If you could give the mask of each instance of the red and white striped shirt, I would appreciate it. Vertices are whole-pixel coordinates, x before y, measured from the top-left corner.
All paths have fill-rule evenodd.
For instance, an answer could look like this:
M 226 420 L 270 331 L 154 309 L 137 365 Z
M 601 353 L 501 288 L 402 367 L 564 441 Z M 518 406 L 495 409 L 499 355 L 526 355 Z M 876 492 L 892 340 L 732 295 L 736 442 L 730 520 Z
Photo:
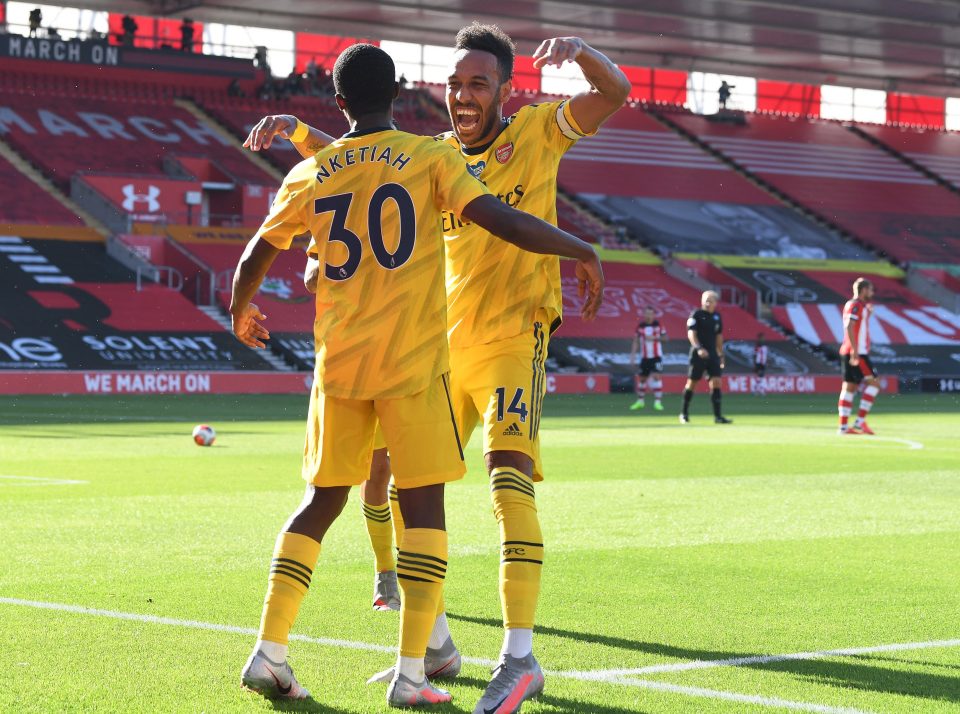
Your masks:
M 754 363 L 760 365 L 766 365 L 768 357 L 768 349 L 766 345 L 759 345 L 759 344 L 755 346 L 754 357 Z
M 865 355 L 869 353 L 870 342 L 869 335 L 869 321 L 872 307 L 862 300 L 856 298 L 847 301 L 843 309 L 843 342 L 840 348 L 840 354 L 850 354 L 856 348 L 857 355 Z M 851 345 L 848 329 L 850 324 L 855 324 L 855 345 Z
M 663 354 L 662 349 L 661 339 L 666 339 L 666 331 L 656 319 L 652 323 L 648 324 L 642 322 L 638 324 L 636 333 L 639 340 L 641 358 L 645 359 L 658 358 L 662 358 Z

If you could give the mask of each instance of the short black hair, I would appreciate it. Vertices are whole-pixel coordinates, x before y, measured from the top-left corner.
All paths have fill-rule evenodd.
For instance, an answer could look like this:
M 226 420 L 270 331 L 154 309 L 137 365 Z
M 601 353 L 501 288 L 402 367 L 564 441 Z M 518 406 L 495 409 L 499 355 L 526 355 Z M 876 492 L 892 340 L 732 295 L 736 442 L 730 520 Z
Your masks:
M 486 25 L 475 21 L 470 25 L 463 28 L 456 34 L 455 49 L 478 50 L 487 52 L 496 56 L 501 84 L 512 78 L 516 47 L 512 39 L 498 25 Z
M 338 95 L 342 96 L 351 115 L 356 117 L 371 113 L 388 111 L 394 99 L 397 85 L 394 62 L 388 54 L 378 47 L 368 44 L 354 44 L 343 51 L 336 60 L 332 73 L 335 90 Z

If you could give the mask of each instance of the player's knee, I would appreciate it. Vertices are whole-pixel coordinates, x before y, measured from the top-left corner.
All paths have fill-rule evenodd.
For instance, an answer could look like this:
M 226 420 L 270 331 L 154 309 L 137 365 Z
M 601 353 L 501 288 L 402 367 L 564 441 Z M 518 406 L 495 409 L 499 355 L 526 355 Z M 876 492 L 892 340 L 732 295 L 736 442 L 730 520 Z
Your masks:
M 406 529 L 412 529 L 423 528 L 441 530 L 445 530 L 444 491 L 444 483 L 409 489 L 398 489 L 398 499 L 403 520 Z
M 486 465 L 489 473 L 498 468 L 510 468 L 525 474 L 528 478 L 532 476 L 533 472 L 533 461 L 531 457 L 523 452 L 502 450 L 504 451 L 494 451 L 488 452 L 485 456 Z
M 537 519 L 534 484 L 530 477 L 514 469 L 496 469 L 491 475 L 491 491 L 494 515 L 499 522 L 514 522 L 520 520 Z
M 388 484 L 391 476 L 391 465 L 388 450 L 386 448 L 375 450 L 373 453 L 369 477 L 369 484 L 368 488 L 375 488 L 377 493 L 381 493 L 385 497 L 387 493 Z

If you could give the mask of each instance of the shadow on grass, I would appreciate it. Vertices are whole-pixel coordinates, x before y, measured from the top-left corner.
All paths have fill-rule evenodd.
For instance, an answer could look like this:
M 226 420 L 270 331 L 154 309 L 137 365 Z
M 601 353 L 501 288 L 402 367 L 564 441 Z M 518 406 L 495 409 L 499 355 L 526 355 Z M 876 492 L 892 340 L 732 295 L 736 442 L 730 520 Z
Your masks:
M 960 676 L 949 676 L 925 672 L 902 671 L 863 663 L 864 658 L 843 657 L 838 659 L 793 660 L 743 665 L 748 668 L 791 674 L 810 682 L 826 686 L 960 703 Z M 735 652 L 697 649 L 628 639 L 621 637 L 566 630 L 537 624 L 536 633 L 649 654 L 693 661 L 737 659 L 758 656 L 757 652 Z M 447 612 L 447 618 L 502 629 L 502 622 L 498 619 L 460 615 Z M 913 665 L 927 667 L 925 663 L 909 662 Z

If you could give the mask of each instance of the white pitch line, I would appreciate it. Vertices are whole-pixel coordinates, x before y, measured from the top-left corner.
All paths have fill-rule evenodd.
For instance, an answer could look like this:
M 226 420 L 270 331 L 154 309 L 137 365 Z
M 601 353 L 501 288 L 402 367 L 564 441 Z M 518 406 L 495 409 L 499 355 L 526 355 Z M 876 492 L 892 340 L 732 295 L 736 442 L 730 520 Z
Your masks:
M 222 624 L 149 615 L 106 610 L 66 604 L 27 600 L 14 598 L 0 597 L 0 604 L 14 605 L 103 617 L 131 621 L 248 635 L 256 637 L 259 633 L 259 629 Z M 289 639 L 327 646 L 358 650 L 391 653 L 397 652 L 396 646 L 387 646 L 356 641 L 315 637 L 299 634 L 291 634 Z M 497 663 L 491 660 L 463 657 L 463 661 L 482 666 L 494 667 Z
M 660 682 L 635 679 L 611 680 L 625 685 L 697 697 L 724 700 L 798 711 L 813 712 L 820 714 L 872 714 L 866 710 L 817 704 L 756 695 L 747 695 L 727 691 L 677 685 Z
M 26 483 L 16 483 L 7 485 L 36 486 L 69 485 L 77 485 L 88 484 L 88 481 L 82 480 L 63 479 L 48 477 L 40 477 L 9 475 L 0 475 L 0 479 L 17 482 L 21 481 Z M 0 485 L 4 485 L 1 481 Z
M 655 665 L 632 669 L 601 670 L 582 672 L 566 672 L 562 674 L 576 678 L 601 680 L 611 678 L 687 671 L 721 667 L 734 667 L 755 665 L 787 661 L 808 660 L 886 652 L 942 648 L 960 647 L 960 639 L 952 639 L 922 642 L 902 643 L 862 647 L 773 655 L 743 657 L 718 660 L 698 660 L 689 662 Z
M 924 444 L 920 442 L 903 438 L 870 436 L 868 438 L 857 441 L 856 443 L 868 444 L 882 441 L 898 443 L 906 445 L 909 450 L 920 450 L 924 449 Z
M 907 643 L 794 654 L 737 658 L 653 666 L 629 670 L 573 671 L 549 671 L 551 675 L 572 679 L 624 685 L 696 697 L 725 700 L 820 714 L 871 714 L 863 710 L 839 707 L 695 687 L 632 678 L 626 675 L 668 671 L 678 671 L 724 666 L 736 666 L 769 662 L 806 659 L 904 650 L 960 646 L 960 640 L 942 640 L 926 642 Z M 214 623 L 108 610 L 65 604 L 4 597 L 0 597 L 0 604 L 4 604 L 103 617 L 114 619 L 255 636 L 259 633 L 257 629 Z M 396 653 L 396 647 L 362 642 L 293 634 L 291 640 L 349 649 L 387 653 Z M 490 660 L 464 657 L 463 662 L 491 668 L 497 663 Z

